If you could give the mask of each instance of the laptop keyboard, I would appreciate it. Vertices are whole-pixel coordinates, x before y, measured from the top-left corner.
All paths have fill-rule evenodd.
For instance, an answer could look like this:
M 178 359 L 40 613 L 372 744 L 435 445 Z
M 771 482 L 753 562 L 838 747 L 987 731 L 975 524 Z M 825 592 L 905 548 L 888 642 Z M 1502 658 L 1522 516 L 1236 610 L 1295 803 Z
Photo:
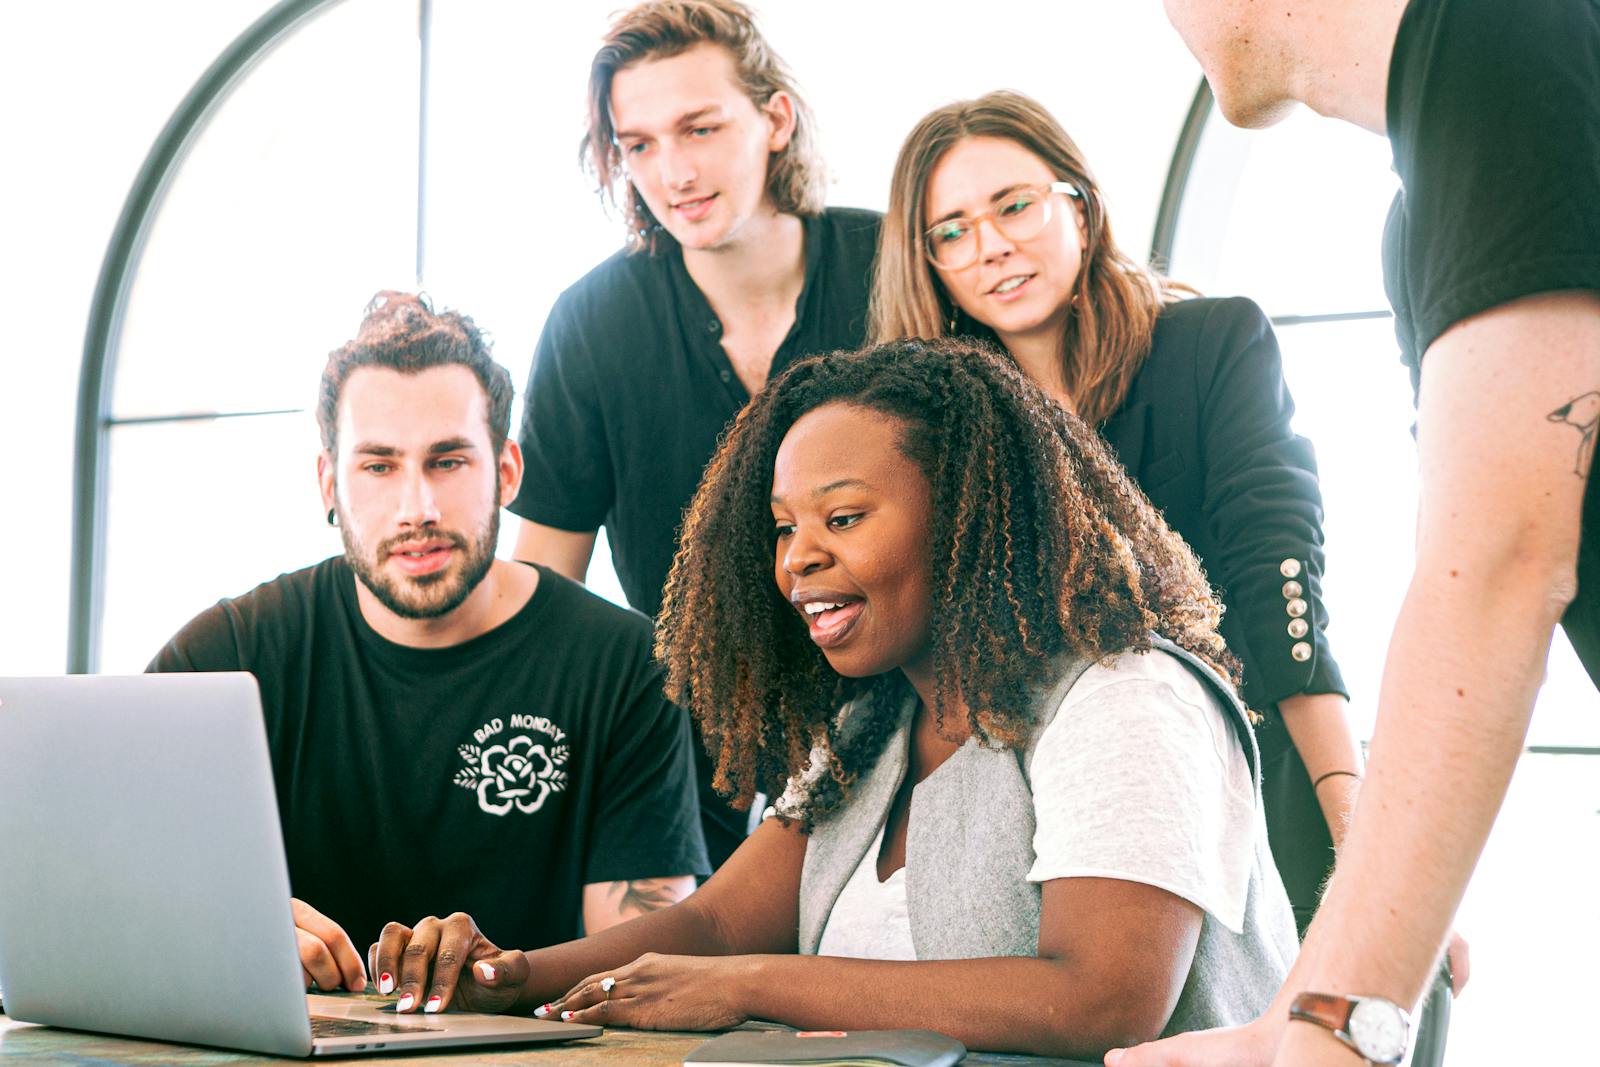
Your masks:
M 357 1019 L 314 1016 L 310 1019 L 313 1037 L 322 1038 L 436 1031 L 443 1028 L 421 1025 L 397 1025 Z

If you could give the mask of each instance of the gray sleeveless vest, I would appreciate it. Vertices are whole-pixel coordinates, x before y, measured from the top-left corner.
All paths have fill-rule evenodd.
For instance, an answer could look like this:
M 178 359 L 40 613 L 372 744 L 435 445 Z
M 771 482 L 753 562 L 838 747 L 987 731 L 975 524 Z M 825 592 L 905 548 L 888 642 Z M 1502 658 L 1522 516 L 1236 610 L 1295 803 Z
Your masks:
M 912 792 L 906 856 L 906 887 L 913 942 L 919 960 L 1037 955 L 1041 888 L 1025 878 L 1033 863 L 1034 812 L 1031 785 L 1032 742 L 1022 751 L 988 749 L 972 738 Z M 1177 658 L 1219 697 L 1243 747 L 1256 785 L 1256 840 L 1242 934 L 1235 934 L 1206 912 L 1189 976 L 1163 1035 L 1248 1022 L 1265 1011 L 1299 949 L 1292 912 L 1268 847 L 1261 805 L 1259 754 L 1244 708 L 1232 689 L 1196 656 L 1154 634 L 1151 644 Z M 803 866 L 799 905 L 799 951 L 815 955 L 834 902 L 874 841 L 906 773 L 910 727 L 917 700 L 913 696 L 902 708 L 900 725 L 874 767 L 855 782 L 844 805 L 813 826 Z M 1047 726 L 1090 661 L 1066 662 L 1042 703 L 1034 737 Z

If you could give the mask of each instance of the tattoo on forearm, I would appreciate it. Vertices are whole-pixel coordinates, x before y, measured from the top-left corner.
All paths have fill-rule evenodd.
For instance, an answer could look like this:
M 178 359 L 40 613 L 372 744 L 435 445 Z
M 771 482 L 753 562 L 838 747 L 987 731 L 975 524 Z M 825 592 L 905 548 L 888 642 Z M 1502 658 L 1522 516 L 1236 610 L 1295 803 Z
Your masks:
M 677 902 L 681 896 L 677 878 L 667 877 L 614 882 L 609 883 L 607 889 L 607 899 L 622 917 L 634 917 L 667 907 Z
M 1580 395 L 1547 415 L 1548 421 L 1564 423 L 1573 427 L 1579 432 L 1580 438 L 1573 472 L 1580 478 L 1587 479 L 1592 461 L 1597 430 L 1600 426 L 1600 392 L 1592 391 Z

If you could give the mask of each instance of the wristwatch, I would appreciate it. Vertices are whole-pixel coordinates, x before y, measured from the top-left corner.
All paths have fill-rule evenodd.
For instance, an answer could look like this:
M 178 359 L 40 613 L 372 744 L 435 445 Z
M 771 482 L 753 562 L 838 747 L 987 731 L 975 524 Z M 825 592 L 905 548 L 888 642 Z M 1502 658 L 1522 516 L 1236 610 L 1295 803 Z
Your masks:
M 1401 1064 L 1409 1044 L 1411 1022 L 1408 1013 L 1390 1000 L 1374 996 L 1349 996 L 1306 992 L 1297 995 L 1290 1008 L 1291 1019 L 1315 1023 L 1333 1032 L 1334 1036 L 1372 1064 L 1395 1065 Z

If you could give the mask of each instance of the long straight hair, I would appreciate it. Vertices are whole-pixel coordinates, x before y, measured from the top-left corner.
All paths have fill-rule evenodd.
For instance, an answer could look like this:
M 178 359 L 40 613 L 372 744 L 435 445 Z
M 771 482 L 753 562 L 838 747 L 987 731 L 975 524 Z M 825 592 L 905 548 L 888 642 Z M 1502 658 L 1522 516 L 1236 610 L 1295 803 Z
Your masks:
M 905 337 L 937 338 L 956 333 L 992 337 L 992 331 L 962 313 L 939 280 L 923 249 L 927 185 L 934 169 L 950 149 L 968 137 L 992 137 L 1011 140 L 1035 154 L 1059 180 L 1070 182 L 1080 191 L 1084 225 L 1084 247 L 1060 354 L 1062 378 L 1080 417 L 1097 427 L 1120 407 L 1149 349 L 1156 319 L 1164 305 L 1195 291 L 1131 260 L 1115 243 L 1100 191 L 1078 147 L 1051 114 L 1034 99 L 1012 91 L 996 91 L 973 100 L 955 102 L 931 112 L 911 131 L 900 151 L 893 174 L 888 211 L 882 223 L 870 309 L 869 334 L 874 345 Z

